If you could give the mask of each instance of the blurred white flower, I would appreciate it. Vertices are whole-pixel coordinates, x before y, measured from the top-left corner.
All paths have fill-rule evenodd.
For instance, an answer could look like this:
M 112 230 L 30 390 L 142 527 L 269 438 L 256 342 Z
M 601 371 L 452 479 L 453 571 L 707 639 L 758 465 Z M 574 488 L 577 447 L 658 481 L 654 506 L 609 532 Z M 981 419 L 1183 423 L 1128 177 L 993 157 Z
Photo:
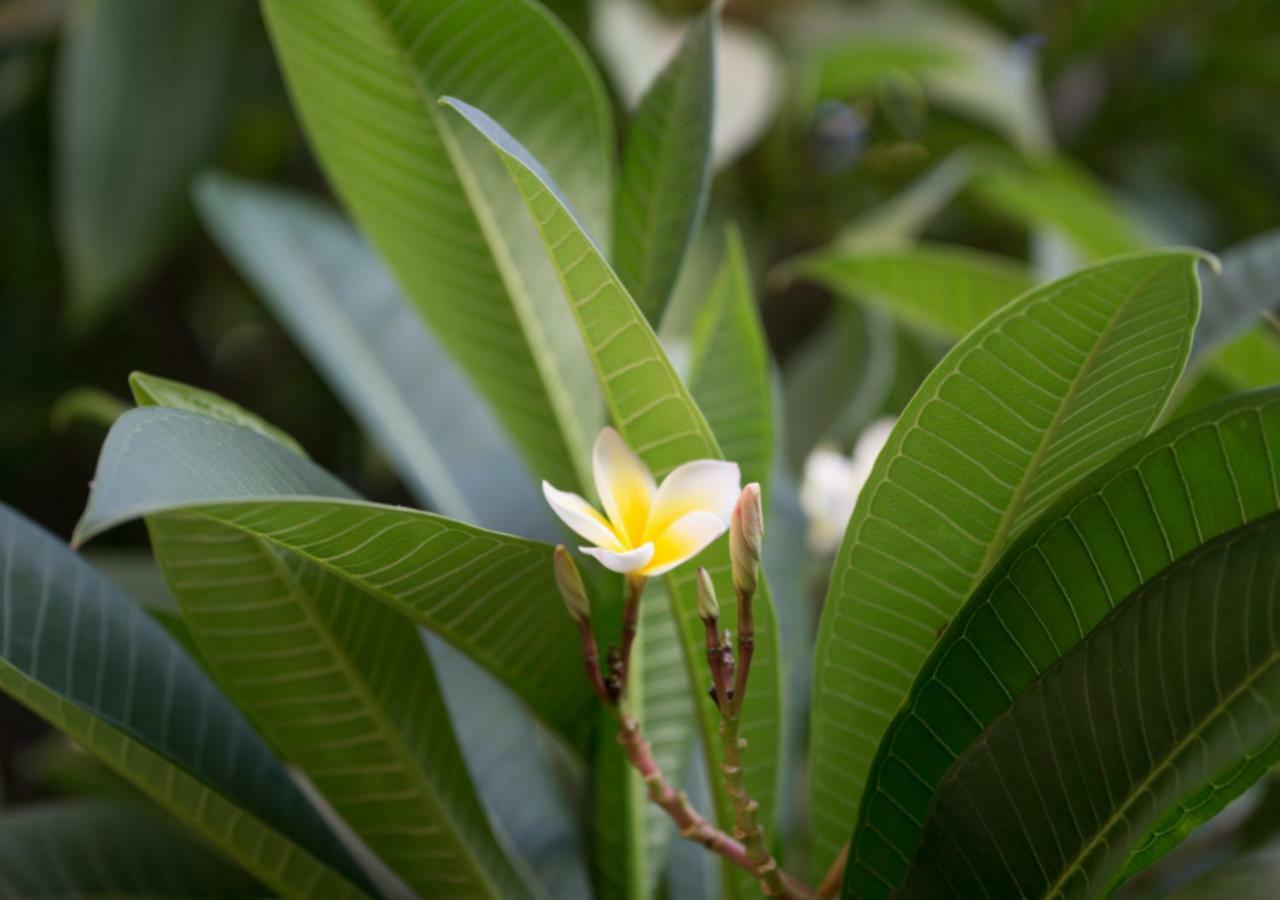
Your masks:
M 809 523 L 808 541 L 816 553 L 829 554 L 838 549 L 860 493 L 870 474 L 873 465 L 888 439 L 896 420 L 882 417 L 865 428 L 857 440 L 851 458 L 829 447 L 819 446 L 810 454 L 805 463 L 800 494 L 800 503 Z

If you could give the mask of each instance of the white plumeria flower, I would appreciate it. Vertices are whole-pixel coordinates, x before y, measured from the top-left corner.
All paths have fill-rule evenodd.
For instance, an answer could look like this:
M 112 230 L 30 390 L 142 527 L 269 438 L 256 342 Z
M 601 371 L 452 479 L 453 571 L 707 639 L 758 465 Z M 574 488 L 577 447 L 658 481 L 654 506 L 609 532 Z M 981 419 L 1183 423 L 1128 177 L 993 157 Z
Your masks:
M 614 429 L 607 427 L 600 432 L 593 449 L 593 472 L 597 492 L 607 515 L 602 515 L 578 494 L 560 491 L 543 481 L 543 493 L 555 513 L 570 528 L 595 546 L 579 548 L 614 572 L 649 577 L 663 574 L 697 554 L 728 529 L 732 512 L 741 491 L 738 465 L 716 460 L 699 460 L 676 467 L 658 487 L 651 472 Z
M 885 417 L 872 423 L 860 434 L 851 457 L 826 447 L 818 447 L 806 458 L 799 501 L 809 523 L 808 542 L 816 552 L 826 554 L 834 552 L 839 546 L 861 491 L 869 477 L 873 465 L 888 439 L 896 420 Z

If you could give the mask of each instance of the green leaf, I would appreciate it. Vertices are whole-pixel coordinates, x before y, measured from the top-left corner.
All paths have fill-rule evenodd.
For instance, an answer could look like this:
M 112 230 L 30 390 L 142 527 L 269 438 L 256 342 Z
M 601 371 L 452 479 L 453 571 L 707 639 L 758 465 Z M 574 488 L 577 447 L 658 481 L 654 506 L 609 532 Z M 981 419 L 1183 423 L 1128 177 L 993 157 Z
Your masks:
M 71 311 L 79 328 L 91 325 L 142 278 L 183 231 L 189 217 L 187 201 L 188 181 L 218 150 L 225 130 L 239 37 L 250 4 L 236 0 L 214 3 L 192 0 L 99 0 L 77 4 L 61 53 L 56 121 L 59 240 L 70 285 Z
M 959 246 L 924 244 L 909 248 L 856 252 L 837 250 L 822 251 L 795 263 L 795 271 L 822 284 L 842 298 L 870 303 L 931 334 L 955 340 L 964 335 L 1006 303 L 1035 286 L 1035 278 L 1022 264 L 1007 258 Z
M 0 504 L 0 689 L 35 711 L 268 886 L 287 896 L 359 897 L 365 879 L 247 721 L 170 637 L 131 601 L 58 540 Z
M 219 176 L 204 176 L 197 185 L 197 206 L 213 234 L 362 426 L 379 443 L 410 490 L 422 502 L 453 518 L 529 536 L 546 537 L 556 534 L 531 474 L 488 408 L 360 236 L 328 206 L 302 195 Z
M 444 94 L 463 95 L 493 108 L 544 158 L 591 222 L 604 224 L 611 195 L 613 130 L 602 85 L 583 52 L 561 24 L 537 3 L 520 0 L 264 0 L 264 13 L 292 94 L 314 148 L 337 191 L 413 303 L 510 432 L 536 473 L 564 486 L 589 484 L 588 446 L 599 425 L 599 396 L 555 279 L 520 201 L 497 163 L 468 129 L 459 129 L 435 103 Z
M 834 568 L 819 633 L 810 755 L 818 868 L 829 864 L 848 835 L 877 745 L 936 640 L 936 634 L 960 608 L 1012 539 L 1076 480 L 1148 431 L 1166 404 L 1185 363 L 1197 309 L 1196 255 L 1182 251 L 1163 251 L 1132 256 L 1089 268 L 1030 292 L 999 311 L 961 341 L 928 376 L 902 414 L 862 490 Z
M 629 123 L 623 153 L 621 178 L 614 208 L 614 263 L 618 274 L 649 321 L 656 326 L 667 303 L 705 207 L 709 181 L 714 100 L 716 9 L 712 6 L 687 31 L 680 49 L 642 97 Z
M 1221 270 L 1216 272 L 1206 265 L 1202 272 L 1203 303 L 1192 351 L 1192 360 L 1197 359 L 1230 342 L 1257 325 L 1259 316 L 1280 307 L 1280 231 L 1271 231 L 1253 238 L 1222 253 L 1220 258 Z
M 711 292 L 695 324 L 692 343 L 689 390 L 704 414 L 725 457 L 739 463 L 744 483 L 757 482 L 767 486 L 771 471 L 774 446 L 770 358 L 740 234 L 731 229 L 727 238 L 725 257 Z
M 929 801 L 950 768 L 1036 679 L 1052 669 L 1130 594 L 1205 543 L 1279 511 L 1280 390 L 1244 395 L 1163 428 L 1102 466 L 1044 515 L 1003 557 L 941 637 L 880 745 L 859 810 L 845 886 L 857 897 L 884 897 L 900 882 L 916 852 Z M 1126 851 L 1106 864 L 1115 868 L 1149 831 L 1165 849 L 1246 785 L 1236 778 L 1214 779 L 1215 800 L 1200 796 L 1152 825 L 1163 804 L 1184 799 L 1233 761 L 1226 758 L 1200 772 L 1188 770 L 1181 786 L 1162 784 L 1128 838 L 1112 837 Z M 1178 658 L 1153 666 L 1131 661 L 1106 663 L 1111 678 L 1125 671 L 1126 704 L 1140 688 L 1143 697 L 1158 697 L 1156 685 L 1174 671 L 1192 676 L 1205 661 Z M 1224 682 L 1258 653 L 1258 642 L 1271 640 L 1267 627 L 1244 629 L 1240 618 L 1232 619 L 1239 627 L 1217 674 Z M 1204 613 L 1213 609 L 1214 578 L 1208 572 L 1184 600 L 1204 602 Z M 1094 783 L 1114 798 L 1122 795 L 1123 762 Z M 1199 648 L 1228 639 L 1199 628 L 1179 635 Z M 1145 646 L 1143 653 L 1182 652 L 1170 639 Z M 1227 615 L 1248 617 L 1250 604 L 1232 603 Z M 1079 801 L 1092 796 L 1092 788 L 1077 786 Z M 1148 617 L 1143 627 L 1170 634 Z M 1196 718 L 1189 709 L 1175 732 Z M 1152 702 L 1150 713 L 1164 713 L 1164 704 Z M 1133 729 L 1146 715 L 1131 717 L 1126 725 Z M 1082 707 L 1067 707 L 1078 713 L 1073 724 L 1079 729 Z M 1241 560 L 1239 576 L 1252 577 Z
M 131 897 L 163 897 L 175 900 L 261 898 L 270 893 L 241 870 L 181 832 L 176 825 L 130 806 L 91 802 L 58 802 L 9 809 L 0 814 L 0 893 L 7 897 L 39 898 L 100 898 L 114 900 Z
M 554 586 L 551 546 L 480 529 L 427 513 L 359 501 L 336 479 L 282 446 L 254 432 L 184 411 L 150 408 L 131 411 L 116 421 L 104 445 L 86 511 L 76 531 L 81 541 L 128 520 L 173 512 L 230 526 L 328 570 L 448 640 L 513 689 L 548 726 L 574 747 L 583 748 L 595 701 L 582 675 L 576 637 Z
M 538 162 L 487 114 L 451 97 L 447 102 L 493 144 L 524 196 L 560 275 L 603 388 L 612 418 L 627 441 L 659 478 L 678 465 L 694 459 L 721 458 L 720 449 L 703 414 L 672 367 L 657 338 L 621 282 Z M 742 732 L 750 743 L 750 765 L 745 775 L 749 793 L 761 805 L 763 821 L 771 822 L 776 806 L 780 744 L 781 697 L 776 620 L 766 589 L 756 596 L 756 646 L 750 688 L 742 714 Z M 692 561 L 666 578 L 673 610 L 683 637 L 687 673 L 694 685 L 705 679 L 705 632 L 697 611 L 695 566 Z M 716 579 L 724 620 L 733 622 L 737 606 L 731 589 L 727 542 L 718 541 L 696 559 Z M 695 705 L 711 771 L 718 771 L 720 755 L 716 714 L 708 702 Z M 715 785 L 718 819 L 725 826 L 731 821 L 731 806 L 719 780 Z M 745 880 L 735 876 L 740 891 Z
M 1188 791 L 1213 780 L 1216 773 L 1276 744 L 1280 723 L 1280 637 L 1273 625 L 1280 602 L 1280 516 L 1273 515 L 1228 533 L 1180 560 L 1125 599 L 1091 633 L 1015 699 L 951 768 L 939 788 L 924 823 L 922 843 L 904 882 L 903 897 L 933 897 L 945 892 L 965 896 L 1082 897 L 1097 895 L 1124 862 L 1144 833 Z
M 866 251 L 902 248 L 915 242 L 931 220 L 970 182 L 983 159 L 982 155 L 961 150 L 953 153 L 905 188 L 861 215 L 841 231 L 834 242 L 835 246 L 848 251 Z

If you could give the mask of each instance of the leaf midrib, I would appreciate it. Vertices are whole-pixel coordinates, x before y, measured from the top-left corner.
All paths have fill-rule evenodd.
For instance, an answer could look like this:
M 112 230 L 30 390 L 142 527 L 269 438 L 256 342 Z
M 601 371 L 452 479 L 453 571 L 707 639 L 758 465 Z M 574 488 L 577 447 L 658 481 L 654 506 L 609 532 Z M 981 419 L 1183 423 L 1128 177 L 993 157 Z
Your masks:
M 1138 797 L 1142 796 L 1156 779 L 1173 765 L 1187 747 L 1203 733 L 1263 676 L 1280 661 L 1280 647 L 1270 653 L 1265 661 L 1246 677 L 1202 718 L 1200 724 L 1162 757 L 1159 765 L 1153 767 L 1143 781 L 1128 792 L 1124 801 L 1096 831 L 1089 843 L 1083 847 L 1063 870 L 1059 878 L 1042 895 L 1048 897 L 1060 891 L 1070 876 L 1081 870 L 1082 864 L 1106 835 L 1123 819 Z
M 324 647 L 335 661 L 344 678 L 356 693 L 367 716 L 374 725 L 384 745 L 398 761 L 411 782 L 417 783 L 420 795 L 425 798 L 432 811 L 447 826 L 443 829 L 459 856 L 467 861 L 472 875 L 487 891 L 490 897 L 498 898 L 502 896 L 497 887 L 489 878 L 486 868 L 477 861 L 468 844 L 461 840 L 460 829 L 449 808 L 443 804 L 433 785 L 426 776 L 421 765 L 408 750 L 394 725 L 386 717 L 382 707 L 333 637 L 327 625 L 319 619 L 293 576 L 287 571 L 278 555 L 269 547 L 267 539 L 251 537 L 251 542 L 290 594 Z M 404 618 L 405 625 L 413 626 Z
M 1166 266 L 1159 266 L 1141 278 L 1131 289 L 1114 311 L 1083 361 L 1043 434 L 1027 465 L 1024 473 L 1002 515 L 981 562 L 971 578 L 965 596 L 970 595 L 982 581 L 989 569 L 999 558 L 1010 537 L 1010 532 L 1023 510 L 1026 496 L 1047 455 L 1047 450 L 1056 437 L 1078 392 L 1091 373 L 1118 322 L 1134 300 L 1150 281 L 1165 271 Z

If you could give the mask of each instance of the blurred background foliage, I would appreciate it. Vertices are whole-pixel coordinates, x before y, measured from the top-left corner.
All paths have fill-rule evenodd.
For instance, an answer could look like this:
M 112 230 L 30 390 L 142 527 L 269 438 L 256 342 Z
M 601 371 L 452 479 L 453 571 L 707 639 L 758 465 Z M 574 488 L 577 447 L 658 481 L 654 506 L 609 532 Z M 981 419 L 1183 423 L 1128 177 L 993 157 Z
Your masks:
M 1263 0 L 964 0 L 929 4 L 728 0 L 720 55 L 715 179 L 707 227 L 689 260 L 664 331 L 682 332 L 680 316 L 708 291 L 725 222 L 738 223 L 756 273 L 767 336 L 783 379 L 786 456 L 798 474 L 807 452 L 822 439 L 848 449 L 868 421 L 898 411 L 954 335 L 925 310 L 888 317 L 904 265 L 919 274 L 932 258 L 899 251 L 918 239 L 953 245 L 934 263 L 954 283 L 956 261 L 978 284 L 1012 290 L 1089 260 L 1159 242 L 1225 250 L 1280 225 L 1280 4 Z M 313 457 L 373 499 L 409 503 L 409 496 L 302 353 L 202 226 L 192 203 L 192 178 L 210 169 L 323 195 L 328 189 L 304 141 L 253 0 L 0 0 L 0 384 L 0 498 L 65 536 L 81 511 L 102 433 L 99 422 L 126 398 L 128 372 L 140 369 L 207 388 L 250 407 L 295 436 Z M 681 23 L 706 5 L 698 0 L 547 0 L 607 73 L 619 122 L 679 40 Z M 1185 395 L 1187 405 L 1280 377 L 1280 349 L 1265 324 L 1227 345 Z M 94 777 L 71 758 L 54 762 L 4 741 L 6 793 Z M 829 246 L 865 253 L 853 266 L 811 252 Z M 0 731 L 17 736 L 17 712 L 5 705 Z M 137 543 L 142 532 L 123 530 L 108 541 Z M 46 759 L 37 773 L 23 758 Z

